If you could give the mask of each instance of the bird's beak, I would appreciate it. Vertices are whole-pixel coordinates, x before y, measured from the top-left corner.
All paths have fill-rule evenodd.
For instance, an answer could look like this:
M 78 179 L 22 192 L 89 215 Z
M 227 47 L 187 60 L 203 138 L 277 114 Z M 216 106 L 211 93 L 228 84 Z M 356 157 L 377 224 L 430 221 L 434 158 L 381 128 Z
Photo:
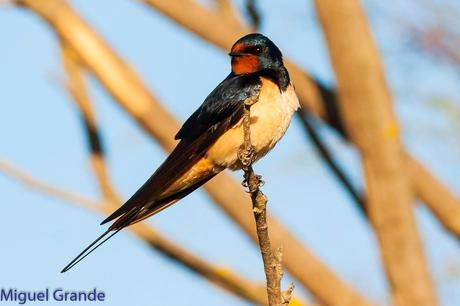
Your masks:
M 232 57 L 238 57 L 243 56 L 248 54 L 241 52 L 231 52 L 227 54 Z

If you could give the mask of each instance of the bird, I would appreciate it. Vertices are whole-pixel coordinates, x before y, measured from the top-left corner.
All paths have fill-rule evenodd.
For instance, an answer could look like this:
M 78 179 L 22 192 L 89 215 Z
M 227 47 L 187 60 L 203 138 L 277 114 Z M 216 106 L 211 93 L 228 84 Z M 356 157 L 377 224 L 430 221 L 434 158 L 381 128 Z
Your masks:
M 272 149 L 284 135 L 290 124 L 293 114 L 299 107 L 299 101 L 287 70 L 284 65 L 281 51 L 269 38 L 259 33 L 251 33 L 240 38 L 233 45 L 229 54 L 231 58 L 231 72 L 206 98 L 199 108 L 186 120 L 175 136 L 179 142 L 166 159 L 143 185 L 126 202 L 103 221 L 101 225 L 112 222 L 106 231 L 90 244 L 60 272 L 65 273 L 88 255 L 122 229 L 147 218 L 167 208 L 191 193 L 225 169 L 236 170 L 243 168 L 238 152 L 244 147 L 244 136 L 243 117 L 247 101 L 251 101 L 249 122 L 251 143 L 253 147 L 252 160 L 257 161 Z

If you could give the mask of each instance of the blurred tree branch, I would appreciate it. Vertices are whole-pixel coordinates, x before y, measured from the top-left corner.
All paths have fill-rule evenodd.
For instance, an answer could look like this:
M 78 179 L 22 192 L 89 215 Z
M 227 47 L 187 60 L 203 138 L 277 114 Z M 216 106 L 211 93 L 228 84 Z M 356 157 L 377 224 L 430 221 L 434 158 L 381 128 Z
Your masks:
M 367 217 L 367 214 L 364 196 L 359 193 L 353 186 L 350 179 L 347 176 L 345 172 L 335 161 L 333 156 L 331 152 L 316 129 L 313 125 L 313 118 L 306 112 L 298 111 L 298 116 L 308 136 L 314 144 L 319 154 L 326 164 L 335 175 L 358 206 L 362 214 Z
M 221 17 L 225 19 L 229 24 L 238 25 L 240 22 L 238 18 L 238 13 L 233 6 L 231 2 L 231 0 L 215 0 L 218 6 L 217 11 Z
M 398 306 L 433 306 L 437 304 L 434 289 L 432 285 L 413 213 L 412 200 L 412 187 L 409 182 L 409 169 L 399 141 L 398 125 L 392 109 L 391 95 L 386 83 L 378 52 L 371 36 L 365 16 L 358 0 L 316 0 L 316 9 L 323 28 L 333 66 L 337 77 L 345 125 L 349 136 L 356 144 L 361 154 L 368 193 L 367 194 L 367 207 L 370 219 L 379 239 L 382 258 L 392 292 L 394 304 Z
M 445 30 L 434 28 L 427 28 L 423 29 L 412 29 L 413 40 L 417 42 L 420 47 L 433 56 L 447 60 L 456 66 L 458 71 L 460 64 L 460 38 L 457 33 L 450 32 Z
M 218 15 L 191 0 L 140 0 L 162 13 L 177 23 L 200 37 L 206 41 L 226 51 L 232 46 L 233 42 L 243 35 L 249 33 L 250 29 L 245 27 L 241 24 L 234 26 L 220 19 Z M 442 184 L 421 164 L 409 154 L 405 152 L 407 165 L 411 170 L 410 181 L 414 187 L 416 194 L 439 219 L 444 228 L 460 239 L 460 225 L 454 221 L 460 219 L 460 200 L 455 197 L 451 191 Z M 325 86 L 310 76 L 299 67 L 288 60 L 285 60 L 301 103 L 303 112 L 307 112 L 327 123 L 348 140 L 354 142 L 346 136 L 338 103 L 339 98 L 334 90 Z M 426 182 L 436 180 L 437 189 L 436 193 L 426 189 L 432 188 Z M 453 217 L 452 213 L 457 213 Z
M 445 1 L 441 2 L 432 0 L 417 1 L 411 0 L 412 4 L 422 11 L 423 18 L 423 22 L 408 22 L 402 18 L 397 18 L 397 21 L 408 34 L 411 41 L 411 47 L 415 47 L 420 51 L 422 51 L 436 59 L 451 63 L 460 72 L 460 34 L 458 21 L 460 16 L 460 7 L 456 1 Z
M 419 196 L 422 201 L 426 203 L 431 212 L 435 215 L 445 228 L 455 234 L 457 238 L 460 238 L 460 203 L 450 191 L 426 170 L 424 166 L 417 162 L 409 163 L 410 167 L 409 169 L 412 173 L 412 177 L 419 177 L 419 183 L 415 185 L 415 191 Z M 438 200 L 441 193 L 443 196 L 443 201 Z
M 105 44 L 83 20 L 76 15 L 66 1 L 58 0 L 17 0 L 16 3 L 30 9 L 42 17 L 56 32 L 61 39 L 71 46 L 88 69 L 93 72 L 98 79 L 119 104 L 124 108 L 126 112 L 136 120 L 145 131 L 151 135 L 162 145 L 165 150 L 169 151 L 175 146 L 174 133 L 179 129 L 179 124 L 161 105 L 146 88 L 137 75 Z M 284 245 L 284 264 L 292 275 L 326 305 L 337 306 L 361 306 L 370 305 L 367 301 L 341 280 L 316 258 L 288 231 L 272 216 L 268 215 L 268 222 L 273 233 L 272 238 L 274 246 Z M 209 182 L 204 187 L 214 201 L 256 242 L 257 237 L 249 201 L 238 183 L 229 176 L 224 173 L 219 175 Z M 162 5 L 174 7 L 177 11 L 189 15 L 193 15 L 198 12 L 192 8 L 185 7 L 186 1 L 180 3 L 172 1 L 165 1 Z M 219 22 L 212 26 L 217 31 L 220 26 Z M 225 37 L 225 33 L 220 33 L 219 37 Z
M 262 20 L 260 12 L 257 5 L 257 1 L 255 0 L 246 0 L 245 4 L 245 8 L 248 16 L 250 20 L 251 27 L 255 30 L 259 29 L 262 22 Z
M 66 191 L 41 181 L 27 174 L 23 171 L 17 168 L 9 163 L 5 161 L 0 160 L 0 172 L 4 173 L 4 175 L 15 179 L 21 184 L 26 187 L 32 190 L 49 195 L 55 198 L 57 198 L 69 203 L 77 203 L 81 207 L 85 209 L 94 209 L 99 203 L 98 201 L 94 201 L 87 198 L 78 194 L 72 192 Z
M 86 135 L 89 148 L 91 164 L 104 200 L 108 202 L 121 202 L 120 198 L 115 191 L 110 181 L 105 161 L 105 151 L 102 143 L 100 134 L 87 90 L 84 77 L 80 67 L 78 56 L 75 53 L 65 42 L 61 42 L 62 62 L 67 76 L 67 80 L 65 86 L 76 105 L 79 111 Z

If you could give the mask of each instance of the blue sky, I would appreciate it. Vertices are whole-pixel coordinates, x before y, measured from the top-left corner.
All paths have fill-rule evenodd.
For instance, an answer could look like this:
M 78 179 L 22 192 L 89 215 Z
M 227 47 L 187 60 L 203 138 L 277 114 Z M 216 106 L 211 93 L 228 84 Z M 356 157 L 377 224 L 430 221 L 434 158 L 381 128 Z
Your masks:
M 3 244 L 0 266 L 0 286 L 31 290 L 61 287 L 73 290 L 89 290 L 95 287 L 106 292 L 108 305 L 246 305 L 240 301 L 147 248 L 143 243 L 127 232 L 121 234 L 89 257 L 71 272 L 63 275 L 58 272 L 82 247 L 102 232 L 99 223 L 103 217 L 26 189 L 10 179 L 0 174 L 0 192 L 3 198 L 0 231 Z M 26 11 L 10 7 L 0 7 L 0 160 L 7 160 L 47 182 L 97 198 L 98 192 L 88 164 L 85 141 L 75 107 L 57 81 L 62 74 L 56 37 L 40 19 Z M 270 199 L 269 209 L 323 261 L 372 301 L 384 303 L 386 286 L 382 273 L 375 238 L 366 221 L 357 213 L 348 197 L 324 166 L 309 143 L 305 141 L 300 125 L 295 120 L 285 138 L 256 168 L 265 178 L 264 191 Z M 229 73 L 229 60 L 226 54 L 180 28 L 164 17 L 133 0 L 77 1 L 71 3 L 109 44 L 132 65 L 153 92 L 177 118 L 183 121 L 194 111 L 207 95 Z M 388 11 L 373 1 L 366 1 L 375 36 L 381 50 L 403 132 L 405 146 L 460 197 L 460 155 L 458 126 L 449 114 L 430 105 L 431 97 L 447 98 L 457 110 L 460 106 L 458 76 L 453 68 L 433 61 L 411 50 Z M 213 263 L 229 267 L 253 280 L 263 281 L 264 277 L 258 250 L 226 216 L 208 200 L 204 192 L 199 191 L 149 221 L 169 237 Z M 111 99 L 94 79 L 90 79 L 90 88 L 107 150 L 110 172 L 117 188 L 124 197 L 130 196 L 162 161 L 164 153 Z M 262 10 L 265 19 L 261 30 L 275 41 L 284 53 L 327 84 L 333 84 L 334 80 L 327 53 L 310 1 L 272 1 L 265 1 Z M 460 249 L 456 240 L 445 234 L 439 224 L 423 206 L 417 206 L 417 219 L 442 305 L 451 306 L 460 304 Z M 358 186 L 362 186 L 358 155 L 325 127 L 321 132 Z M 411 7 L 400 6 L 401 15 Z M 305 295 L 299 285 L 295 293 Z M 241 173 L 235 172 L 234 176 L 240 181 Z M 409 16 L 417 17 L 412 10 Z

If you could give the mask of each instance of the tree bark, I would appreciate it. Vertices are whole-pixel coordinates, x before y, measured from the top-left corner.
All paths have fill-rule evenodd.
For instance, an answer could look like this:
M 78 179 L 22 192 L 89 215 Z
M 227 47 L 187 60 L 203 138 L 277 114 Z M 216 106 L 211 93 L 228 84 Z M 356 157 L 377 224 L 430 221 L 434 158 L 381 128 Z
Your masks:
M 250 122 L 250 108 L 258 99 L 247 99 L 245 102 L 245 108 L 243 120 L 244 138 L 244 144 L 238 153 L 239 158 L 243 167 L 244 175 L 243 185 L 247 187 L 250 194 L 256 227 L 257 236 L 260 250 L 262 257 L 267 287 L 267 294 L 269 306 L 276 306 L 287 305 L 290 301 L 293 288 L 294 288 L 292 283 L 284 296 L 281 291 L 281 281 L 283 273 L 282 264 L 282 251 L 280 247 L 274 252 L 269 236 L 269 230 L 267 222 L 267 210 L 266 208 L 268 200 L 260 189 L 262 181 L 262 177 L 254 172 L 252 165 L 254 161 L 254 148 L 251 143 Z
M 392 109 L 392 100 L 387 86 L 377 50 L 372 38 L 363 12 L 357 0 L 316 0 L 316 7 L 325 35 L 334 69 L 336 73 L 343 117 L 347 133 L 361 153 L 367 188 L 367 200 L 369 216 L 378 237 L 383 261 L 390 285 L 394 303 L 398 306 L 436 306 L 436 300 L 425 260 L 412 209 L 413 196 L 409 179 L 409 172 L 398 134 L 398 125 Z

